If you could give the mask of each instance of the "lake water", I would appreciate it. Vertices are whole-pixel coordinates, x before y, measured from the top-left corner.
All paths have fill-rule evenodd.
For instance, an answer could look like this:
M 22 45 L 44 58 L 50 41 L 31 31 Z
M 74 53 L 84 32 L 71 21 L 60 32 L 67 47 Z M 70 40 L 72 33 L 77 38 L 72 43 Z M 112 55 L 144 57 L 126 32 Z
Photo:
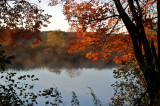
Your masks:
M 107 68 L 101 69 L 91 68 L 71 69 L 60 68 L 60 69 L 36 68 L 34 69 L 18 70 L 8 69 L 8 71 L 16 71 L 17 73 L 16 77 L 17 76 L 26 75 L 34 75 L 40 80 L 38 81 L 31 82 L 27 80 L 24 82 L 27 83 L 34 84 L 34 88 L 33 91 L 36 92 L 41 91 L 48 88 L 53 87 L 55 88 L 56 87 L 61 94 L 62 98 L 62 100 L 65 106 L 69 106 L 72 104 L 70 104 L 72 96 L 72 91 L 74 91 L 75 92 L 77 96 L 81 106 L 93 106 L 94 104 L 93 99 L 90 93 L 91 93 L 90 89 L 87 87 L 91 87 L 91 88 L 97 97 L 101 102 L 102 105 L 106 106 L 111 102 L 110 98 L 113 97 L 113 92 L 114 94 L 113 88 L 110 86 L 117 80 L 113 78 L 113 70 L 117 69 L 115 68 Z M 44 106 L 45 104 L 45 99 L 43 98 L 38 98 L 37 101 L 38 102 L 38 106 Z

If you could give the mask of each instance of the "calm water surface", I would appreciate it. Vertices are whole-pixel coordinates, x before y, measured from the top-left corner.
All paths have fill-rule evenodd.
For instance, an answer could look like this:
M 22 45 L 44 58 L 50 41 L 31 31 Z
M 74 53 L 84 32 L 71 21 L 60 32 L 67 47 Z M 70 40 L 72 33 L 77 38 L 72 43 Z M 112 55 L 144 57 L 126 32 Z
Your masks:
M 72 96 L 72 91 L 74 91 L 78 97 L 78 99 L 80 103 L 81 106 L 90 106 L 94 105 L 93 99 L 88 88 L 89 87 L 91 87 L 94 92 L 100 101 L 101 101 L 102 105 L 106 106 L 111 102 L 110 98 L 112 97 L 114 92 L 112 87 L 110 86 L 116 81 L 113 77 L 113 70 L 117 69 L 116 68 L 112 68 L 98 69 L 92 68 L 72 69 L 55 69 L 41 68 L 37 68 L 37 69 L 17 70 L 10 69 L 7 71 L 15 71 L 17 72 L 17 76 L 24 75 L 35 75 L 35 77 L 39 78 L 39 81 L 32 82 L 28 81 L 25 81 L 25 83 L 29 83 L 34 84 L 34 92 L 42 91 L 43 90 L 52 87 L 57 87 L 63 98 L 62 100 L 66 106 L 70 106 L 70 104 Z M 38 106 L 44 106 L 45 101 L 44 98 L 39 98 L 37 99 L 38 103 Z

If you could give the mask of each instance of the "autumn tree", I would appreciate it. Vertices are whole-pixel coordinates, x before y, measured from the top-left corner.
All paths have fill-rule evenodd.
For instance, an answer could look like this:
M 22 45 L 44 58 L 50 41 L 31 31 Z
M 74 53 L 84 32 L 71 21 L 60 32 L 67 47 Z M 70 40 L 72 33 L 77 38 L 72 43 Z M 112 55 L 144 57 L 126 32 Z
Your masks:
M 43 9 L 40 8 L 37 4 L 31 3 L 26 0 L 1 0 L 0 3 L 0 39 L 1 43 L 4 42 L 8 44 L 12 44 L 13 45 L 19 42 L 23 42 L 24 44 L 24 41 L 32 39 L 34 41 L 32 42 L 37 42 L 41 41 L 41 39 L 39 35 L 40 31 L 40 30 L 42 26 L 47 27 L 47 23 L 49 23 L 48 19 L 51 17 L 51 16 L 45 13 Z
M 26 41 L 30 40 L 32 43 L 36 43 L 41 41 L 41 39 L 39 35 L 40 31 L 40 30 L 42 26 L 47 27 L 47 23 L 49 23 L 48 19 L 51 17 L 51 16 L 45 13 L 37 4 L 31 3 L 26 0 L 0 0 L 0 45 L 2 45 L 2 46 L 0 50 L 0 69 L 5 70 L 5 66 L 6 64 L 10 64 L 13 57 L 14 56 L 8 56 L 4 53 L 6 53 L 3 49 L 4 44 L 11 45 L 23 44 L 27 42 Z M 40 0 L 39 1 L 40 3 Z
M 65 46 L 65 42 L 63 32 L 59 30 L 55 30 L 55 31 L 48 32 L 47 35 L 47 43 L 51 46 L 64 47 Z
M 160 19 L 160 0 L 108 0 L 104 1 L 96 0 L 83 1 L 71 0 L 64 0 L 63 12 L 72 28 L 75 28 L 77 32 L 71 43 L 69 53 L 74 51 L 79 50 L 83 51 L 86 55 L 86 57 L 95 61 L 99 59 L 103 59 L 107 61 L 107 58 L 112 55 L 115 56 L 114 62 L 119 63 L 124 63 L 124 62 L 130 66 L 132 70 L 135 66 L 140 69 L 145 80 L 147 87 L 146 91 L 149 93 L 150 99 L 150 105 L 160 105 L 160 84 L 159 86 L 160 78 Z M 50 5 L 55 5 L 60 2 L 56 0 L 51 0 Z

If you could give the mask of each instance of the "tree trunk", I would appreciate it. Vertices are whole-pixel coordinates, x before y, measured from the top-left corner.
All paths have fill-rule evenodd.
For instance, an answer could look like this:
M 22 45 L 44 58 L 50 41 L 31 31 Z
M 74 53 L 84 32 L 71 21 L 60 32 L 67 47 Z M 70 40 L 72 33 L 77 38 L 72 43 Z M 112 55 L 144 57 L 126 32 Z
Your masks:
M 160 32 L 158 35 L 159 39 L 158 44 L 159 48 L 158 52 L 159 52 L 158 58 L 159 56 L 159 61 L 157 62 L 155 61 L 157 60 L 153 58 L 155 54 L 154 55 L 155 49 L 154 51 L 154 45 L 152 45 L 150 46 L 153 46 L 152 49 L 151 49 L 145 34 L 144 27 L 141 22 L 141 20 L 137 20 L 141 23 L 136 25 L 135 25 L 128 15 L 127 14 L 123 8 L 121 4 L 120 0 L 114 0 L 116 7 L 119 13 L 121 18 L 125 25 L 131 37 L 133 45 L 136 58 L 141 69 L 144 75 L 145 81 L 146 79 L 147 85 L 149 90 L 148 91 L 150 99 L 150 106 L 160 106 L 160 71 L 159 73 L 160 66 Z M 142 49 L 138 43 L 139 40 L 142 41 L 144 49 L 145 54 L 145 58 L 143 57 L 141 48 Z M 160 22 L 159 24 L 159 33 L 160 31 Z M 139 31 L 137 33 L 137 30 L 141 30 Z M 158 0 L 159 2 L 160 5 L 160 0 Z M 130 6 L 133 6 L 131 3 Z M 159 15 L 160 15 L 160 12 L 159 10 Z M 128 2 L 132 3 L 131 1 Z M 132 16 L 135 18 L 137 17 Z M 157 9 L 160 10 L 160 8 Z M 155 64 L 156 63 L 157 63 L 157 65 Z M 142 18 L 141 16 L 140 18 Z M 140 40 L 139 38 L 140 36 Z M 159 68 L 156 68 L 157 67 Z
M 149 93 L 150 99 L 150 105 L 153 106 L 160 106 L 160 77 L 156 77 L 155 80 L 150 87 Z M 157 76 L 159 76 L 158 73 Z
M 150 105 L 153 106 L 160 106 L 160 87 L 159 90 L 156 92 L 155 93 L 153 97 L 152 96 L 150 100 L 152 101 L 151 102 Z

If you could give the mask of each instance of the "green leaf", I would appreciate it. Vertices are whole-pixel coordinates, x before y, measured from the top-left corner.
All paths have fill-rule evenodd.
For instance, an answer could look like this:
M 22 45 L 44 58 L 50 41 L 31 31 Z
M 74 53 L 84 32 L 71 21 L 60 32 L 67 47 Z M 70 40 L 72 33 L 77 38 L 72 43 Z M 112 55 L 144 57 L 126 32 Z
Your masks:
M 35 76 L 33 75 L 30 77 L 33 78 Z
M 56 95 L 49 95 L 52 97 L 56 97 Z
M 50 101 L 46 101 L 46 104 L 50 103 L 48 102 Z
M 28 78 L 30 78 L 30 75 L 27 75 Z

